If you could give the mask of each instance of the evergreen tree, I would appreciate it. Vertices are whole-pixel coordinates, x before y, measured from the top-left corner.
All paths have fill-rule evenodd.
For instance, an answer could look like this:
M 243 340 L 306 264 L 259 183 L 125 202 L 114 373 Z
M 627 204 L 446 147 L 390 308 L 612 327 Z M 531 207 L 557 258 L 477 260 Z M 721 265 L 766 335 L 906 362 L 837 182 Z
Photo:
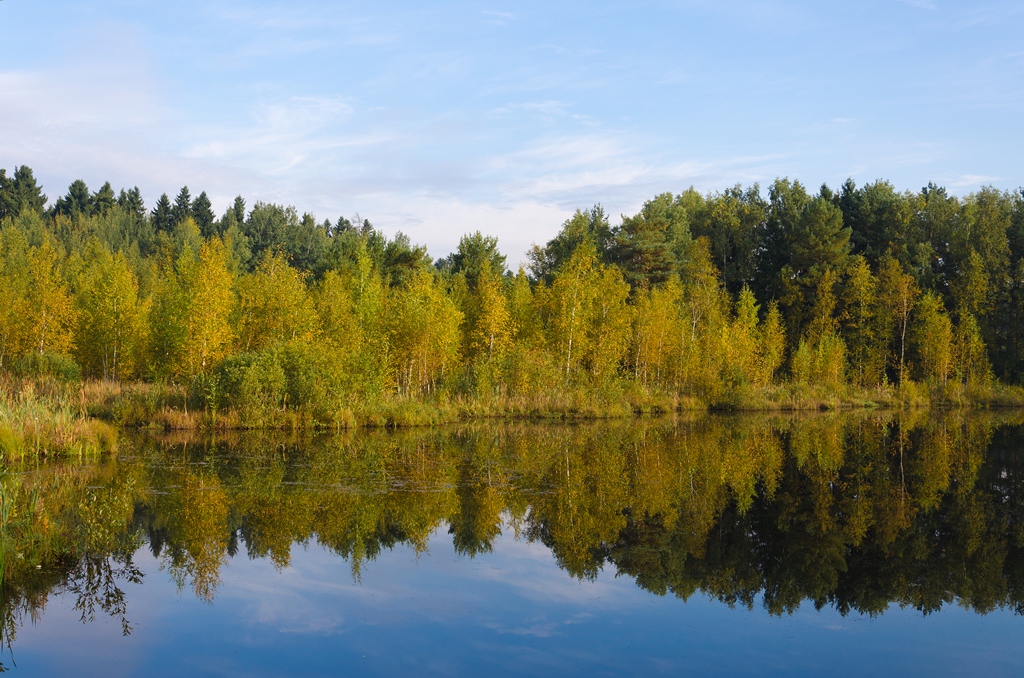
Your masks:
M 90 202 L 92 209 L 92 213 L 99 215 L 106 215 L 109 210 L 116 204 L 116 197 L 112 188 L 109 182 L 105 182 L 99 190 L 91 197 Z
M 166 233 L 171 231 L 175 223 L 170 202 L 166 193 L 160 196 L 157 202 L 152 213 L 152 220 L 154 228 L 157 233 Z
M 83 180 L 76 180 L 69 187 L 67 195 L 57 200 L 54 207 L 54 213 L 72 218 L 85 216 L 89 216 L 93 210 L 92 197 L 86 184 Z
M 632 288 L 648 287 L 662 283 L 680 269 L 676 253 L 677 240 L 689 240 L 689 226 L 686 213 L 678 207 L 672 194 L 666 193 L 646 202 L 638 215 L 631 217 L 624 217 L 621 225 L 614 233 L 612 259 L 622 268 L 627 281 Z
M 192 201 L 189 190 L 187 186 L 183 186 L 176 198 L 170 212 L 172 226 L 182 222 L 187 218 L 194 218 L 193 207 Z
M 117 199 L 117 204 L 127 213 L 132 215 L 140 221 L 144 219 L 146 215 L 145 205 L 138 187 L 136 186 L 129 190 L 121 189 Z
M 0 167 L 0 220 L 15 215 L 20 212 L 20 205 L 15 192 L 12 179 L 7 177 L 6 169 Z
M 41 191 L 41 187 L 37 183 L 32 171 L 28 166 L 23 165 L 16 168 L 13 179 L 13 188 L 19 199 L 20 210 L 28 209 L 39 214 L 43 211 L 47 198 Z
M 744 286 L 754 284 L 757 276 L 758 239 L 767 215 L 767 205 L 760 195 L 760 187 L 756 184 L 744 191 L 739 185 L 701 202 L 700 209 L 690 209 L 690 230 L 694 237 L 707 237 L 711 244 L 712 259 L 719 270 L 726 288 L 730 293 L 738 294 Z
M 12 177 L 7 177 L 5 169 L 0 168 L 0 220 L 6 217 L 16 217 L 24 210 L 29 210 L 41 214 L 45 205 L 47 198 L 41 191 L 31 169 L 27 166 L 23 165 L 16 168 Z
M 239 194 L 234 200 L 230 208 L 229 208 L 233 213 L 234 219 L 237 224 L 242 225 L 246 220 L 245 201 Z
M 196 198 L 191 207 L 192 217 L 196 222 L 203 237 L 206 238 L 216 234 L 214 228 L 215 216 L 212 209 L 212 205 L 205 191 Z

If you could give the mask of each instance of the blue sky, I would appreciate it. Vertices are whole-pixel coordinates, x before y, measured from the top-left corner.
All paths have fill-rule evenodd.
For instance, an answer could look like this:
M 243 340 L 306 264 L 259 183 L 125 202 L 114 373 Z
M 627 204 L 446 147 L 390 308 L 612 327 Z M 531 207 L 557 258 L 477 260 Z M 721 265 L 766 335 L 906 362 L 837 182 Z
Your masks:
M 693 185 L 704 192 L 788 175 L 812 186 L 888 178 L 900 189 L 916 189 L 932 180 L 961 195 L 986 184 L 1009 189 L 1022 185 L 1024 98 L 1024 3 L 872 0 L 857 2 L 746 1 L 457 3 L 201 2 L 152 3 L 3 0 L 0 4 L 0 167 L 33 166 L 52 200 L 74 179 L 140 187 L 150 206 L 162 191 L 173 195 L 182 184 L 209 192 L 219 213 L 233 196 L 287 203 L 323 217 L 363 215 L 391 234 L 401 229 L 440 257 L 454 247 L 462 233 L 478 229 L 497 235 L 512 264 L 532 242 L 548 240 L 573 209 L 601 202 L 612 215 L 635 212 L 646 198 Z

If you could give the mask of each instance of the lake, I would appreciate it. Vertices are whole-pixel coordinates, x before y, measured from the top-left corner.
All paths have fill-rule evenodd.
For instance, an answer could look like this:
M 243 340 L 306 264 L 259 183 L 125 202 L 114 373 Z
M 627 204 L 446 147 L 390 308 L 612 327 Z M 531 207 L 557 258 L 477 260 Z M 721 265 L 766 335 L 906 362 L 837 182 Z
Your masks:
M 306 436 L 279 433 L 200 436 L 122 434 L 117 457 L 93 461 L 25 461 L 7 465 L 1 478 L 3 668 L 18 675 L 766 675 L 1024 675 L 1024 413 L 859 413 L 790 416 L 714 415 L 561 425 L 478 423 L 461 427 Z

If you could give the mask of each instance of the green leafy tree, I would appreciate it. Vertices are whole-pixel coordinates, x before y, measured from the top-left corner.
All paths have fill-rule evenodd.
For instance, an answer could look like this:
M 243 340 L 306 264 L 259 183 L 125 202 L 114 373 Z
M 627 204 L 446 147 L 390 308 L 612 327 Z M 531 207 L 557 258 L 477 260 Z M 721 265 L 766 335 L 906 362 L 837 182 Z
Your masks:
M 588 242 L 599 259 L 606 262 L 612 258 L 615 236 L 611 228 L 606 214 L 599 204 L 587 211 L 577 210 L 574 215 L 563 224 L 558 235 L 543 247 L 533 245 L 528 253 L 530 272 L 534 279 L 550 284 L 555 274 L 574 254 L 581 245 Z

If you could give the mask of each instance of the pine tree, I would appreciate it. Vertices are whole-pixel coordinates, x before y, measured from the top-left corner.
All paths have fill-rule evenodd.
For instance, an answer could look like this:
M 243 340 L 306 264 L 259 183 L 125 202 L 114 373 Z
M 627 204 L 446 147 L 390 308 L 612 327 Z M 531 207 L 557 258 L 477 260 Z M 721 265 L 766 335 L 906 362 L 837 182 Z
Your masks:
M 215 216 L 212 209 L 212 205 L 205 191 L 204 190 L 195 200 L 192 204 L 192 214 L 193 218 L 196 222 L 203 237 L 207 238 L 213 235 L 219 235 L 219 233 L 215 233 L 214 228 Z
M 232 212 L 236 223 L 240 225 L 244 224 L 246 220 L 245 201 L 239 194 L 234 200 L 230 208 L 229 208 Z
M 170 212 L 171 224 L 176 225 L 182 222 L 187 218 L 194 218 L 192 202 L 189 190 L 187 186 L 183 186 L 176 198 Z
M 126 212 L 134 216 L 140 221 L 145 218 L 146 214 L 145 205 L 138 187 L 136 186 L 129 190 L 122 189 L 117 200 L 118 205 Z
M 154 228 L 156 232 L 170 232 L 174 225 L 174 219 L 170 202 L 166 193 L 160 196 L 157 202 L 152 213 L 152 220 Z
M 76 180 L 69 187 L 67 195 L 57 199 L 54 208 L 55 215 L 62 215 L 71 218 L 86 217 L 93 213 L 92 197 L 86 184 L 83 180 Z
M 92 213 L 99 215 L 105 215 L 116 203 L 116 197 L 112 188 L 109 182 L 105 182 L 97 192 L 93 194 L 90 200 L 92 208 Z
M 488 269 L 492 274 L 499 276 L 505 272 L 506 257 L 499 252 L 497 238 L 484 236 L 478 231 L 472 234 L 463 236 L 460 241 L 457 251 L 451 255 L 445 263 L 449 266 L 451 274 L 464 273 L 470 290 L 474 291 L 478 280 L 484 269 Z
M 4 169 L 0 169 L 0 220 L 6 217 L 16 217 L 25 209 L 41 215 L 47 199 L 41 192 L 31 169 L 27 166 L 23 165 L 14 170 L 13 176 L 8 178 Z
M 615 231 L 613 260 L 622 268 L 625 278 L 632 288 L 648 287 L 662 283 L 673 273 L 678 271 L 678 263 L 673 247 L 677 232 L 686 226 L 685 217 L 676 207 L 673 195 L 667 193 L 645 203 L 640 213 L 632 217 L 623 218 L 621 226 Z M 682 225 L 675 223 L 682 220 Z

